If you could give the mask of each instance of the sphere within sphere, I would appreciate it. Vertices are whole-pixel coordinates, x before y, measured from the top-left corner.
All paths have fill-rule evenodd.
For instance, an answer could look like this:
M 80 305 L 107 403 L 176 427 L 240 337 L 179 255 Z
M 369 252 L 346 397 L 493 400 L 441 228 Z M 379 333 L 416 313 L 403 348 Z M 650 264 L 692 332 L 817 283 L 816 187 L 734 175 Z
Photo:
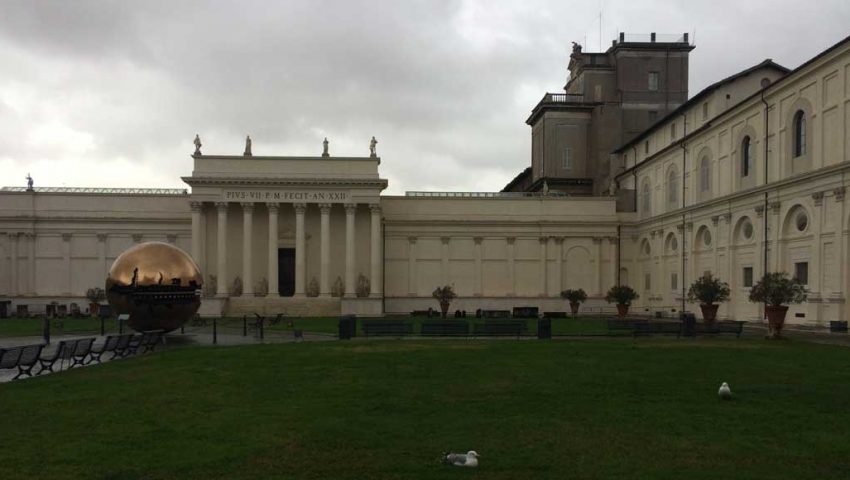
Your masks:
M 172 331 L 178 328 L 195 315 L 200 305 L 200 290 L 202 286 L 202 275 L 192 257 L 176 246 L 162 242 L 145 242 L 130 248 L 117 257 L 110 269 L 106 282 L 106 296 L 114 315 L 129 314 L 128 326 L 139 332 L 154 330 Z

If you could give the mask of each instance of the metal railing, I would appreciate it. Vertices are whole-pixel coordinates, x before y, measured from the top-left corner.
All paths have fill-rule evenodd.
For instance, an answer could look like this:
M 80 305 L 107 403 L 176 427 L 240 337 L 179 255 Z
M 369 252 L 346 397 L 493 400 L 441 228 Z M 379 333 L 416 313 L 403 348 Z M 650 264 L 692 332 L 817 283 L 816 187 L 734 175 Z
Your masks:
M 688 43 L 688 38 L 683 34 L 668 34 L 646 33 L 621 33 L 616 43 Z
M 546 93 L 540 103 L 582 103 L 584 100 L 584 94 L 553 93 Z
M 0 192 L 24 192 L 47 193 L 80 193 L 103 194 L 122 194 L 145 195 L 188 195 L 188 189 L 152 188 L 111 188 L 89 187 L 34 187 L 30 189 L 26 187 L 5 186 L 0 188 Z

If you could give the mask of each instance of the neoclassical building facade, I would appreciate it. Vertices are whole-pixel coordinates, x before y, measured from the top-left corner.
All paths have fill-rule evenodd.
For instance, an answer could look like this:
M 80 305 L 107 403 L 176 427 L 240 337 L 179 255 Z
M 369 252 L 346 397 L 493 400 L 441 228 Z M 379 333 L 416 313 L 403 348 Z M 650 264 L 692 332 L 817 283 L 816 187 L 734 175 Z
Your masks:
M 543 311 L 565 310 L 559 291 L 582 287 L 590 296 L 585 309 L 605 310 L 604 294 L 612 284 L 630 284 L 641 296 L 633 307 L 640 312 L 674 315 L 681 310 L 700 310 L 684 300 L 687 286 L 706 271 L 730 283 L 733 298 L 720 311 L 721 317 L 758 321 L 761 307 L 746 300 L 749 287 L 766 271 L 784 270 L 806 282 L 811 293 L 807 302 L 792 308 L 789 321 L 815 324 L 850 317 L 846 303 L 850 271 L 846 266 L 850 221 L 845 203 L 846 175 L 850 162 L 850 40 L 846 39 L 791 71 L 768 60 L 717 82 L 692 97 L 687 96 L 687 59 L 693 46 L 683 39 L 619 37 L 606 52 L 586 53 L 574 48 L 564 94 L 546 94 L 528 119 L 533 135 L 531 164 L 501 192 L 410 192 L 402 196 L 382 194 L 389 181 L 380 177 L 380 157 L 273 157 L 195 153 L 187 190 L 48 188 L 5 187 L 0 190 L 0 297 L 31 306 L 79 301 L 88 288 L 103 285 L 109 266 L 122 251 L 139 242 L 157 240 L 175 244 L 192 254 L 204 274 L 204 314 L 285 313 L 292 315 L 315 315 L 404 313 L 436 306 L 430 292 L 439 285 L 453 285 L 459 297 L 451 307 L 466 310 L 537 306 Z

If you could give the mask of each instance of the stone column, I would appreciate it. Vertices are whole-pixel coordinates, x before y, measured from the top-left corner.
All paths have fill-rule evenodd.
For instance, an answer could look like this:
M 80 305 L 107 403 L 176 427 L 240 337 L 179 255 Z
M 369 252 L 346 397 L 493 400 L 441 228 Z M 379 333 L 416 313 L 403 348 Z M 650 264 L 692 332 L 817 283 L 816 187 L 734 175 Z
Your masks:
M 201 225 L 202 213 L 202 202 L 190 202 L 192 227 L 192 233 L 191 254 L 198 266 L 203 272 L 202 251 L 202 240 L 203 242 Z
M 508 296 L 516 296 L 515 273 L 515 237 L 506 237 L 507 259 L 508 281 L 509 285 Z
M 725 302 L 721 308 L 727 318 L 734 318 L 735 312 L 736 295 L 741 286 L 741 282 L 735 279 L 742 279 L 742 274 L 741 270 L 733 271 L 733 265 L 732 261 L 733 253 L 733 244 L 734 240 L 733 236 L 732 213 L 726 213 L 722 215 L 726 231 L 726 281 L 733 286 L 733 290 L 732 301 Z
M 823 242 L 821 236 L 824 224 L 823 220 L 824 214 L 823 198 L 824 192 L 816 192 L 812 194 L 813 204 L 811 224 L 814 241 L 814 248 L 812 253 L 811 264 L 809 268 L 810 275 L 808 281 L 811 293 L 816 298 L 823 298 L 825 292 L 821 283 L 821 279 L 829 267 L 823 264 Z M 822 320 L 819 313 L 817 320 Z
M 279 203 L 267 203 L 268 213 L 268 283 L 269 289 L 268 296 L 275 297 L 279 296 L 278 267 L 278 221 Z
M 557 290 L 556 295 L 560 295 L 560 292 L 564 290 L 563 260 L 564 254 L 564 237 L 555 237 L 556 250 L 556 262 L 557 276 L 556 274 L 557 282 Z
M 11 277 L 10 294 L 15 297 L 19 292 L 19 253 L 18 249 L 19 241 L 19 233 L 13 233 L 9 235 L 11 245 L 10 248 L 11 255 L 10 268 Z
M 379 204 L 370 204 L 371 218 L 371 240 L 370 265 L 371 269 L 370 280 L 370 297 L 375 298 L 379 298 L 383 296 L 383 272 L 382 270 L 383 264 L 381 210 Z
M 332 205 L 328 203 L 319 204 L 321 217 L 320 258 L 320 297 L 330 297 L 330 281 L 329 277 L 330 257 L 330 213 Z
M 599 293 L 604 295 L 607 291 L 608 287 L 615 285 L 617 282 L 618 271 L 617 266 L 617 253 L 618 241 L 616 237 L 608 237 L 609 247 L 609 270 L 610 274 L 609 285 L 603 285 L 603 289 Z
M 306 246 L 305 235 L 305 214 L 307 206 L 303 203 L 293 204 L 296 213 L 295 268 L 295 286 L 294 297 L 304 297 L 306 292 L 305 287 L 305 250 Z
M 757 282 L 768 271 L 769 267 L 764 262 L 764 249 L 767 248 L 767 238 L 766 238 L 763 226 L 765 211 L 764 205 L 757 205 L 755 209 L 757 221 L 752 223 L 757 232 L 756 234 L 757 244 L 760 248 L 757 248 L 756 253 L 756 270 L 754 273 L 754 282 Z
M 417 238 L 411 235 L 408 239 L 408 290 L 409 296 L 416 296 L 418 290 L 416 268 L 416 244 Z
M 346 220 L 346 248 L 345 281 L 345 297 L 350 298 L 355 297 L 355 235 L 355 222 L 356 204 L 345 204 Z
M 483 296 L 483 245 L 482 247 L 483 237 L 473 237 L 474 245 L 474 291 L 473 295 L 479 297 Z
M 28 292 L 29 294 L 34 296 L 36 293 L 36 277 L 35 273 L 36 265 L 35 251 L 36 237 L 35 233 L 27 233 L 28 245 Z
M 243 295 L 252 297 L 254 284 L 253 279 L 253 214 L 254 204 L 249 202 L 242 203 L 243 217 L 243 253 L 242 257 L 243 267 Z
M 218 218 L 217 227 L 217 289 L 216 296 L 221 297 L 228 297 L 227 276 L 227 247 L 226 243 L 227 235 L 227 210 L 228 204 L 225 202 L 217 202 L 216 205 Z
M 450 248 L 450 237 L 441 237 L 441 285 L 450 285 L 450 268 L 449 264 Z
M 547 251 L 548 237 L 540 237 L 539 240 L 540 247 L 539 262 L 539 296 L 543 297 L 547 297 Z
M 108 274 L 111 265 L 107 265 L 107 234 L 97 234 L 98 248 L 98 260 L 99 264 L 103 270 L 104 274 Z
M 597 294 L 602 294 L 603 287 L 602 286 L 603 271 L 602 268 L 602 238 L 596 237 L 598 238 L 593 238 L 593 243 L 596 248 L 595 257 L 596 255 L 596 263 L 597 263 L 595 271 L 594 287 Z
M 773 271 L 782 271 L 786 269 L 783 263 L 782 252 L 779 241 L 781 226 L 779 217 L 781 206 L 780 202 L 774 202 L 768 205 L 770 209 L 769 228 L 770 241 L 769 256 L 769 264 L 772 265 Z
M 62 236 L 63 244 L 62 242 L 63 258 L 63 267 L 65 271 L 65 287 L 64 294 L 69 295 L 72 293 L 72 276 L 73 278 L 71 267 L 71 233 L 63 233 Z

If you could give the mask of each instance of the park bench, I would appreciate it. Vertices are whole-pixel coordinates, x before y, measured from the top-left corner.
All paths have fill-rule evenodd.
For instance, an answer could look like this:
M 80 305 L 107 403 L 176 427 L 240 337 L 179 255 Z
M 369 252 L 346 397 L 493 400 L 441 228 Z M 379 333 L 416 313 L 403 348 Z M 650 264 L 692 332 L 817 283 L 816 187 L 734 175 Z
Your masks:
M 487 318 L 504 318 L 506 319 L 511 317 L 511 310 L 481 310 L 481 316 L 486 319 Z
M 422 323 L 420 333 L 424 336 L 467 336 L 469 333 L 469 323 L 462 320 L 447 320 L 445 321 L 426 321 Z
M 79 339 L 74 346 L 70 358 L 72 362 L 69 368 L 72 368 L 76 366 L 82 366 L 86 364 L 86 358 L 90 355 L 95 338 Z
M 24 375 L 28 377 L 32 376 L 32 370 L 37 363 L 40 355 L 44 346 L 43 344 L 35 344 L 4 349 L 0 349 L 0 369 L 8 369 L 17 368 L 18 372 L 12 379 L 17 379 Z
M 717 321 L 712 324 L 698 323 L 695 326 L 695 334 L 700 335 L 704 335 L 735 334 L 739 339 L 743 329 L 744 321 Z
M 123 341 L 123 349 L 127 349 L 126 348 L 134 334 L 125 334 L 121 335 L 113 335 L 107 336 L 103 343 L 99 346 L 92 346 L 89 359 L 87 363 L 91 363 L 95 361 L 100 364 L 102 356 L 107 353 L 112 353 L 111 360 L 120 355 L 119 354 L 119 347 L 122 347 L 122 339 Z
M 475 324 L 473 327 L 473 336 L 513 336 L 520 337 L 527 329 L 525 320 L 504 320 L 492 321 L 486 321 L 482 324 Z
M 428 310 L 415 310 L 410 312 L 410 316 L 415 317 L 430 317 L 434 316 L 435 312 L 438 316 L 440 312 L 436 312 L 432 310 L 434 309 L 430 309 Z
M 57 361 L 62 361 L 71 359 L 76 348 L 77 343 L 85 339 L 81 339 L 77 340 L 64 340 L 59 342 L 55 350 L 50 354 L 39 358 L 40 369 L 37 375 L 40 375 L 46 371 L 53 373 L 53 367 Z M 93 337 L 92 339 L 87 339 L 94 341 Z
M 135 336 L 132 338 L 128 347 L 128 354 L 146 353 L 152 351 L 154 351 L 156 346 L 162 339 L 164 332 L 163 330 L 144 331 L 141 335 Z
M 413 324 L 404 321 L 370 320 L 363 320 L 362 325 L 362 329 L 364 336 L 403 336 L 413 334 Z
M 513 307 L 512 316 L 514 318 L 539 318 L 539 311 L 538 307 L 522 306 L 524 307 Z
M 111 361 L 117 357 L 125 357 L 131 354 L 132 352 L 130 347 L 134 337 L 132 333 L 121 335 L 117 343 L 112 356 L 110 359 Z
M 646 321 L 642 322 L 635 322 L 633 328 L 633 336 L 664 335 L 676 335 L 678 339 L 682 335 L 683 322 L 659 321 Z

